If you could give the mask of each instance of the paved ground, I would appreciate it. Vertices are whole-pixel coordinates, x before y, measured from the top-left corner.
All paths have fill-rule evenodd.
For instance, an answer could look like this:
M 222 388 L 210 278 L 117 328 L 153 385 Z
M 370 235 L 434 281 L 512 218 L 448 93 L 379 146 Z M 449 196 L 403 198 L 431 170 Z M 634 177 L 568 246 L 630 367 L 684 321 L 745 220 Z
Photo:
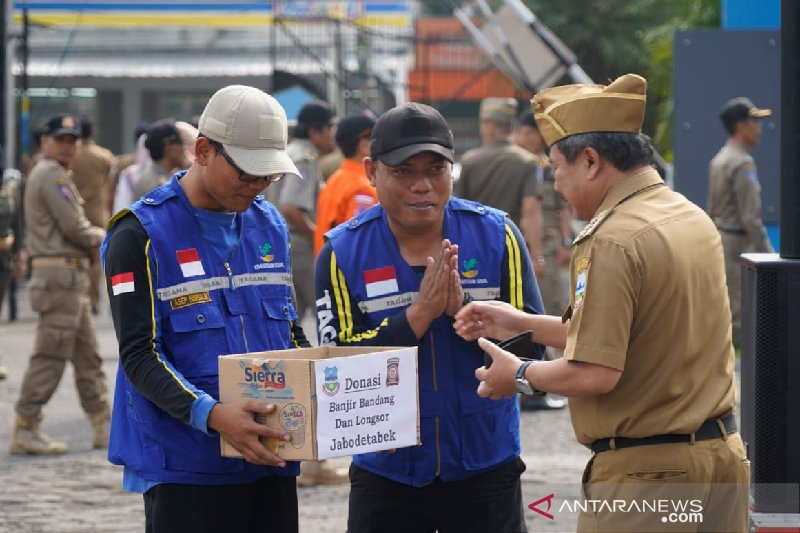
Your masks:
M 42 532 L 53 533 L 91 533 L 142 532 L 144 528 L 141 496 L 120 491 L 121 470 L 106 461 L 104 451 L 91 450 L 91 428 L 80 408 L 75 391 L 72 370 L 68 369 L 57 392 L 45 410 L 44 430 L 52 436 L 69 443 L 72 452 L 59 458 L 32 458 L 7 455 L 7 449 L 13 422 L 13 406 L 32 345 L 35 323 L 24 292 L 20 296 L 20 318 L 16 323 L 7 323 L 5 310 L 0 325 L 0 345 L 3 363 L 10 369 L 9 379 L 0 382 L 0 533 Z M 558 498 L 578 496 L 580 476 L 589 453 L 575 443 L 567 410 L 546 412 L 525 412 L 522 417 L 523 456 L 529 470 L 523 475 L 523 497 L 526 505 L 555 492 Z M 299 488 L 301 532 L 345 532 L 347 509 L 348 487 Z M 95 322 L 109 386 L 113 387 L 117 363 L 116 341 L 108 310 L 104 309 Z M 558 515 L 554 521 L 526 509 L 526 518 L 530 532 L 551 532 L 574 531 L 575 517 Z M 350 462 L 346 459 L 336 459 L 343 467 Z

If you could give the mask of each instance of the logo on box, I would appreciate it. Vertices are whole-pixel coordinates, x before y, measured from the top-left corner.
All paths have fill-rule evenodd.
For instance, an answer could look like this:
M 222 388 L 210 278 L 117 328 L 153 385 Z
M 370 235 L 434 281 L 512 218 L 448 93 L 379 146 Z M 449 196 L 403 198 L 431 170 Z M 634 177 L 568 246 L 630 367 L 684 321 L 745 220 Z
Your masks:
M 340 388 L 340 384 L 338 380 L 338 369 L 336 366 L 324 368 L 325 380 L 322 386 L 323 393 L 329 396 L 333 396 L 337 394 Z

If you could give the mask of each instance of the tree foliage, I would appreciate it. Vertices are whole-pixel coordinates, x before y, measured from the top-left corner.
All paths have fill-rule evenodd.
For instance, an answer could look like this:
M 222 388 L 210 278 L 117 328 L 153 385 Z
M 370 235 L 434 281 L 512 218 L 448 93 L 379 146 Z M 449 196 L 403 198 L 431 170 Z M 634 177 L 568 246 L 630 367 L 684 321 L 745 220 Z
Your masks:
M 644 130 L 653 137 L 656 146 L 667 159 L 671 159 L 672 67 L 673 37 L 676 30 L 697 27 L 720 27 L 720 0 L 523 0 L 531 9 L 576 55 L 578 62 L 591 78 L 599 83 L 605 83 L 627 72 L 639 73 L 648 79 L 648 107 Z

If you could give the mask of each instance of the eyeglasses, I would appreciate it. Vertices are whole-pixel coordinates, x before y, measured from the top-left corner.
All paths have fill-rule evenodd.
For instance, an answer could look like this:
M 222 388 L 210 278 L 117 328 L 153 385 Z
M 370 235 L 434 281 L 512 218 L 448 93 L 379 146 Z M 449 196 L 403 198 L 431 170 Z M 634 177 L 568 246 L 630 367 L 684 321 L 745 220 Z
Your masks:
M 247 173 L 239 167 L 225 150 L 222 144 L 218 142 L 206 137 L 209 143 L 217 153 L 221 155 L 225 160 L 234 170 L 238 172 L 238 179 L 245 183 L 255 183 L 262 180 L 268 183 L 273 183 L 281 180 L 284 176 L 284 174 L 276 174 L 264 176 L 254 176 Z

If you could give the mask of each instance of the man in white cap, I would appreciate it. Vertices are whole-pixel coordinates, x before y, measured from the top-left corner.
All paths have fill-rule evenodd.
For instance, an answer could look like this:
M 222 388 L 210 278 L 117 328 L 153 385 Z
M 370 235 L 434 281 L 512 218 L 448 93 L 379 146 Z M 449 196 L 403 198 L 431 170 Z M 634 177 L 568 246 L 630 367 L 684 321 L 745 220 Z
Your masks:
M 235 85 L 221 89 L 211 97 L 200 119 L 192 166 L 113 217 L 102 250 L 114 324 L 119 342 L 120 362 L 113 411 L 109 461 L 124 466 L 123 489 L 143 494 L 147 531 L 254 532 L 267 521 L 271 531 L 298 532 L 296 482 L 299 466 L 268 451 L 258 437 L 290 439 L 288 435 L 256 423 L 253 416 L 270 414 L 275 407 L 248 400 L 223 404 L 218 401 L 217 355 L 307 346 L 291 296 L 291 272 L 287 226 L 274 207 L 259 195 L 267 185 L 298 171 L 286 153 L 287 129 L 285 111 L 273 97 L 255 88 Z M 220 435 L 242 453 L 244 459 L 223 458 L 220 454 Z

